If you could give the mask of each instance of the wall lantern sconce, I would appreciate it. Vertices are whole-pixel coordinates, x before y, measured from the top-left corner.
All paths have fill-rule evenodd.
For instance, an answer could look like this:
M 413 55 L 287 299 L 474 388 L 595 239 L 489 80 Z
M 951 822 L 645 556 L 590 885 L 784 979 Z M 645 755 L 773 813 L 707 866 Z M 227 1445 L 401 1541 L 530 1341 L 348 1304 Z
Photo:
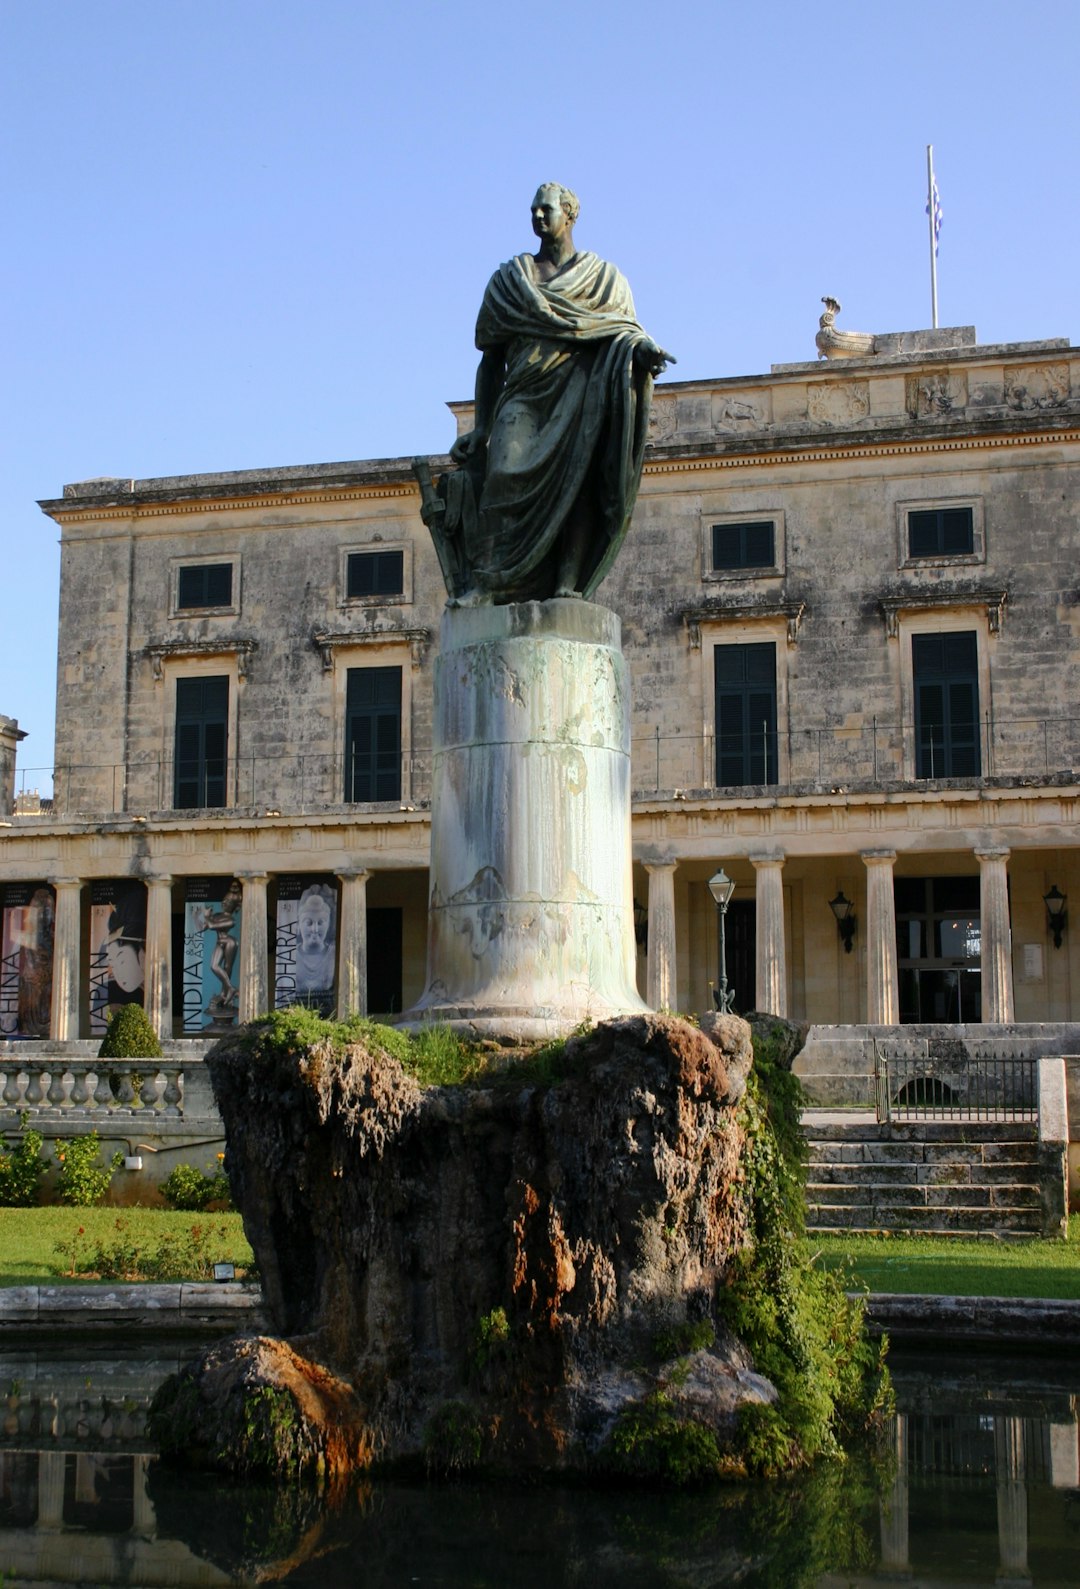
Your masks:
M 635 897 L 633 901 L 633 921 L 635 942 L 641 948 L 647 947 L 648 935 L 648 912 L 647 907 L 641 905 Z
M 829 903 L 837 923 L 839 933 L 846 953 L 852 952 L 853 939 L 857 924 L 853 903 L 847 900 L 841 890 Z
M 1055 948 L 1061 948 L 1063 934 L 1067 925 L 1067 896 L 1062 893 L 1055 883 L 1043 898 L 1046 907 L 1048 927 L 1053 934 Z
M 736 886 L 721 867 L 710 879 L 707 886 L 718 908 L 718 968 L 719 984 L 713 995 L 715 1007 L 719 1013 L 728 1013 L 732 1011 L 734 1000 L 734 990 L 728 990 L 726 964 L 725 921 L 727 909 Z

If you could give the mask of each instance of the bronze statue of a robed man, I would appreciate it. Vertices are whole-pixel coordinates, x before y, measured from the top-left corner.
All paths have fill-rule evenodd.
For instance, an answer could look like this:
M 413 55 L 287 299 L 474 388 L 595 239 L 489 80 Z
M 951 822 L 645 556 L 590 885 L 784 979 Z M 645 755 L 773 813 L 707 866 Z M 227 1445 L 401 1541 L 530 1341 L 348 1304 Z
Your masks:
M 571 190 L 550 182 L 540 187 L 531 205 L 532 227 L 541 244 L 535 255 L 522 253 L 499 267 L 488 283 L 477 321 L 476 344 L 482 355 L 476 383 L 474 428 L 457 439 L 450 456 L 459 469 L 442 476 L 434 489 L 426 458 L 414 464 L 423 495 L 423 516 L 434 538 L 451 602 L 507 603 L 592 594 L 610 567 L 628 528 L 641 475 L 653 379 L 673 360 L 638 324 L 629 285 L 618 269 L 589 251 L 577 252 L 572 234 L 580 206 Z

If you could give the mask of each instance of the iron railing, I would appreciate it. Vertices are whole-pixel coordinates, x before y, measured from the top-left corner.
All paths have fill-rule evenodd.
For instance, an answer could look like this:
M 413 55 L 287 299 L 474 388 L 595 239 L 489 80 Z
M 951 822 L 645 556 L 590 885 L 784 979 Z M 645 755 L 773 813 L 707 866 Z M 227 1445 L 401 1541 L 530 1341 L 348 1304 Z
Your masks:
M 987 1054 L 976 1051 L 962 1059 L 891 1050 L 875 1044 L 876 1113 L 879 1122 L 935 1121 L 1038 1122 L 1038 1058 L 1023 1054 Z
M 766 725 L 745 744 L 734 735 L 718 741 L 714 732 L 663 734 L 658 730 L 634 735 L 631 744 L 631 786 L 636 799 L 669 798 L 684 794 L 723 797 L 747 788 L 839 793 L 890 785 L 917 787 L 946 778 L 967 785 L 991 778 L 1076 778 L 1080 773 L 1080 717 L 999 719 L 986 715 L 980 724 L 978 770 L 957 771 L 948 760 L 926 760 L 927 777 L 918 776 L 914 725 L 878 720 L 853 728 L 828 726 L 775 729 Z M 123 764 L 60 764 L 50 767 L 19 767 L 18 792 L 55 789 L 53 811 L 57 817 L 176 811 L 176 767 L 172 757 L 145 756 Z M 244 755 L 229 758 L 224 781 L 226 809 L 241 808 L 303 814 L 369 804 L 349 798 L 358 788 L 342 755 L 316 752 L 290 755 Z M 400 799 L 376 803 L 406 807 L 426 805 L 432 794 L 432 756 L 429 750 L 401 758 Z M 736 774 L 747 782 L 718 781 Z

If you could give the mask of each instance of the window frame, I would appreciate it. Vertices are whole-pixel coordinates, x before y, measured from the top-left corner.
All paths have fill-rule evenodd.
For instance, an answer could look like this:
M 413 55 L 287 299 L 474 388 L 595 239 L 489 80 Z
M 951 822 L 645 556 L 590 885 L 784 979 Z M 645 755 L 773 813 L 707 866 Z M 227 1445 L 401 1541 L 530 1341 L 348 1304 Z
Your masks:
M 378 536 L 364 542 L 351 542 L 340 548 L 338 574 L 339 607 L 345 609 L 379 607 L 399 607 L 413 604 L 413 547 L 410 539 L 403 533 L 387 537 Z M 402 558 L 402 589 L 396 593 L 375 593 L 368 595 L 349 595 L 349 559 L 355 555 L 400 553 Z
M 345 696 L 344 749 L 342 768 L 342 798 L 345 804 L 370 806 L 401 803 L 404 789 L 403 746 L 404 686 L 402 665 L 391 662 L 373 664 L 368 661 L 346 668 Z M 352 758 L 352 721 L 362 715 L 357 707 L 350 708 L 351 678 L 360 674 L 390 676 L 396 675 L 397 690 L 396 713 L 397 744 L 395 749 L 397 781 L 396 792 L 388 794 L 378 794 L 378 781 L 383 775 L 377 761 L 385 753 L 379 742 L 381 722 L 390 720 L 389 710 L 379 711 L 379 702 L 372 703 L 371 716 L 377 727 L 370 752 L 375 792 L 369 797 L 358 797 L 356 793 L 356 768 L 350 765 Z
M 775 787 L 778 781 L 778 667 L 775 640 L 758 638 L 751 640 L 733 641 L 713 647 L 713 696 L 715 720 L 714 735 L 714 784 L 717 789 L 735 789 L 753 787 Z M 771 653 L 771 680 L 769 685 L 748 679 L 738 688 L 732 687 L 723 692 L 718 675 L 721 657 L 737 652 L 749 663 L 751 651 L 759 654 L 756 660 L 764 661 L 766 652 Z M 739 701 L 739 749 L 723 750 L 720 722 L 723 698 Z M 769 698 L 769 707 L 771 743 L 767 742 L 763 750 L 755 749 L 757 729 L 747 718 L 754 695 Z M 740 759 L 744 776 L 734 780 L 720 777 L 722 759 Z M 763 763 L 761 779 L 750 776 L 759 757 Z
M 716 672 L 715 651 L 718 646 L 771 643 L 775 646 L 776 736 L 776 781 L 767 788 L 781 787 L 790 782 L 790 762 L 788 736 L 790 717 L 790 673 L 794 643 L 787 617 L 782 613 L 770 613 L 757 617 L 729 621 L 715 620 L 701 621 L 700 628 L 701 679 L 703 770 L 707 775 L 706 787 L 718 791 L 732 786 L 716 785 L 717 758 L 716 751 L 717 708 L 715 688 Z
M 184 619 L 211 615 L 234 616 L 239 615 L 241 604 L 240 584 L 241 570 L 241 558 L 235 554 L 217 554 L 201 556 L 169 558 L 170 599 L 169 612 L 172 619 Z M 209 604 L 180 606 L 180 577 L 183 569 L 229 566 L 231 570 L 231 600 L 226 604 Z
M 164 726 L 166 759 L 169 770 L 169 788 L 163 809 L 194 815 L 231 808 L 234 804 L 235 786 L 238 680 L 234 659 L 214 656 L 201 663 L 184 662 L 167 667 L 165 682 L 168 705 L 168 719 Z M 227 688 L 227 704 L 225 724 L 224 785 L 224 800 L 222 805 L 177 806 L 177 748 L 180 719 L 178 709 L 179 684 L 193 679 L 223 678 Z
M 710 511 L 703 507 L 700 517 L 700 550 L 702 579 L 706 582 L 745 582 L 763 579 L 777 579 L 784 575 L 786 564 L 786 530 L 784 509 L 777 507 L 751 504 L 739 510 Z M 716 569 L 713 565 L 713 528 L 734 525 L 766 524 L 771 522 L 773 529 L 773 561 L 768 564 Z
M 898 560 L 898 569 L 913 569 L 978 566 L 985 563 L 985 528 L 982 498 L 973 496 L 957 496 L 898 501 L 896 505 L 896 525 Z M 914 513 L 944 512 L 956 509 L 970 510 L 972 518 L 972 551 L 963 553 L 942 552 L 925 555 L 913 555 L 910 551 L 910 515 Z
M 900 720 L 903 725 L 903 779 L 907 782 L 926 782 L 915 772 L 918 764 L 916 737 L 915 684 L 911 637 L 917 634 L 973 631 L 976 637 L 977 719 L 980 731 L 980 773 L 960 775 L 964 779 L 987 777 L 985 747 L 981 736 L 987 715 L 993 720 L 990 661 L 992 639 L 986 604 L 958 602 L 936 609 L 920 607 L 915 603 L 897 613 L 896 633 L 899 649 Z
M 390 634 L 364 640 L 361 636 L 351 643 L 343 637 L 335 639 L 332 656 L 333 686 L 333 716 L 338 759 L 337 798 L 343 809 L 352 809 L 355 805 L 368 806 L 369 802 L 348 802 L 344 801 L 345 781 L 344 774 L 348 753 L 347 697 L 349 670 L 362 668 L 397 667 L 401 676 L 400 743 L 400 796 L 398 801 L 369 803 L 408 806 L 413 800 L 413 694 L 419 663 L 415 649 L 405 637 Z

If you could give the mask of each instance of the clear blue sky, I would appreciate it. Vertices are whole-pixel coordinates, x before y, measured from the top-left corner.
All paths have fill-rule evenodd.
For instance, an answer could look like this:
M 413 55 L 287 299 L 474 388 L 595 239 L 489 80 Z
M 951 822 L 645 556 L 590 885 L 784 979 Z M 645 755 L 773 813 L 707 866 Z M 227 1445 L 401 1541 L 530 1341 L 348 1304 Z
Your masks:
M 454 433 L 444 401 L 472 394 L 472 331 L 483 285 L 496 263 L 532 245 L 526 208 L 538 181 L 562 180 L 583 200 L 576 242 L 617 262 L 630 279 L 643 325 L 679 358 L 674 379 L 759 373 L 772 363 L 812 357 L 821 294 L 838 295 L 847 328 L 882 332 L 930 324 L 924 146 L 932 141 L 945 216 L 940 255 L 940 322 L 976 324 L 981 342 L 1077 335 L 1080 7 L 1072 0 L 940 0 L 935 4 L 702 0 L 552 0 L 538 8 L 484 0 L 399 0 L 397 7 L 354 0 L 0 0 L 0 104 L 4 199 L 0 547 L 0 708 L 30 732 L 20 763 L 27 770 L 51 765 L 58 581 L 57 530 L 35 504 L 92 475 L 144 476 L 443 451 Z

